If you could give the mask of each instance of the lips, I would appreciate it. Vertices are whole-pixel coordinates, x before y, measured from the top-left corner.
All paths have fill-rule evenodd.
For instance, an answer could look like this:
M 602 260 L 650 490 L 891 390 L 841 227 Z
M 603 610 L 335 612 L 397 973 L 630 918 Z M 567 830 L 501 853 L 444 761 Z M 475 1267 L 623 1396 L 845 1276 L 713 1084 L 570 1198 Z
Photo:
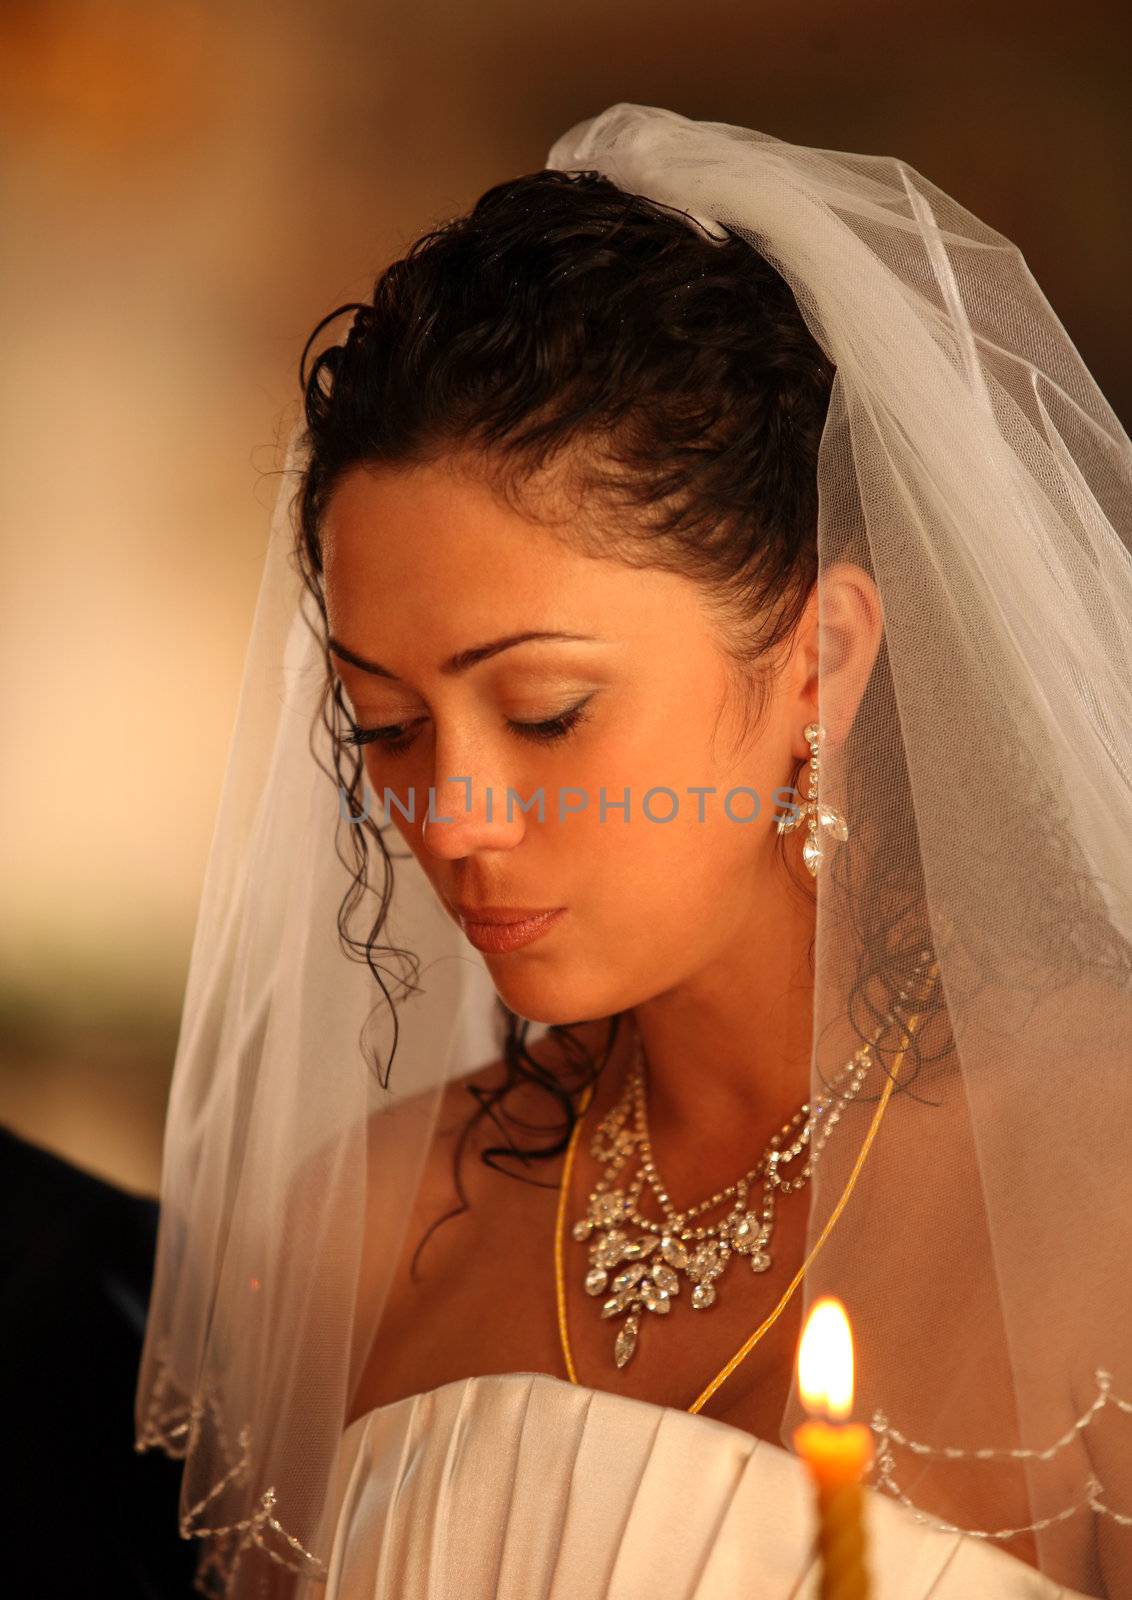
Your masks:
M 460 925 L 469 942 L 481 952 L 500 954 L 519 949 L 540 938 L 566 915 L 565 907 L 523 914 L 516 908 L 503 908 L 495 907 L 476 912 L 477 917 L 485 917 L 489 909 L 498 916 L 505 915 L 509 920 L 477 921 L 460 914 Z
M 456 904 L 454 909 L 462 922 L 482 925 L 501 926 L 528 921 L 534 918 L 547 916 L 559 908 L 537 908 L 506 906 L 490 906 L 478 907 Z

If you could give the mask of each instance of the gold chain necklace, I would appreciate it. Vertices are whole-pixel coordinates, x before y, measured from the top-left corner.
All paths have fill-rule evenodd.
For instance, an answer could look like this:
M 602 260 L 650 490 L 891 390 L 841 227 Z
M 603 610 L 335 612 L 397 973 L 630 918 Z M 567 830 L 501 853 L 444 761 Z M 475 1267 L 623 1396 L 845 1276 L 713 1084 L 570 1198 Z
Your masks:
M 695 1414 L 735 1370 L 779 1318 L 835 1226 L 851 1194 L 877 1133 L 909 1044 L 920 1020 L 920 1014 L 914 1014 L 904 1025 L 904 1036 L 882 1089 L 875 1112 L 844 1189 L 813 1247 L 770 1314 L 716 1374 L 686 1410 Z M 563 1249 L 563 1227 L 576 1148 L 586 1112 L 592 1100 L 596 1085 L 591 1083 L 583 1093 L 576 1122 L 567 1149 L 560 1181 L 554 1242 L 557 1316 L 560 1341 L 569 1381 L 579 1383 L 570 1343 L 566 1307 Z M 933 962 L 918 998 L 925 999 L 938 973 L 938 964 Z M 908 990 L 902 990 L 897 1005 L 907 998 Z

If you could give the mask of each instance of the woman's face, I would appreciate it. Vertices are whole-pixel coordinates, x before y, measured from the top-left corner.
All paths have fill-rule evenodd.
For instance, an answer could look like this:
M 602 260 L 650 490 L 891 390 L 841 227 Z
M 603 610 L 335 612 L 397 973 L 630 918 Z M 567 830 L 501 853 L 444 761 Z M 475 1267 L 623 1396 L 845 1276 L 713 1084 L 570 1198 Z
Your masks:
M 443 903 L 483 954 L 499 993 L 518 1015 L 544 1022 L 583 1021 L 627 1009 L 751 945 L 783 880 L 773 828 L 797 759 L 807 753 L 801 730 L 811 716 L 812 664 L 796 648 L 754 740 L 746 735 L 736 673 L 700 588 L 686 578 L 578 553 L 498 500 L 484 484 L 443 465 L 401 470 L 354 468 L 341 480 L 323 519 L 325 591 L 332 643 L 381 668 L 380 674 L 333 653 L 357 726 L 393 731 L 363 745 L 369 811 L 379 823 L 387 789 L 415 821 L 390 800 L 389 814 Z M 529 942 L 493 949 L 460 908 L 559 911 Z

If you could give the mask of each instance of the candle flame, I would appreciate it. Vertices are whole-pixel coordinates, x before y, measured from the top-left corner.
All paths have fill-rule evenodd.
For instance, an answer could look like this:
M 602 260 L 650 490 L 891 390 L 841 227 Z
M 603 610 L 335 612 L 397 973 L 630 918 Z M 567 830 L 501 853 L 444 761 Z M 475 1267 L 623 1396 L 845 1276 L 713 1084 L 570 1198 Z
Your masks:
M 851 1414 L 853 1395 L 853 1345 L 850 1324 L 843 1304 L 836 1297 L 824 1296 L 813 1305 L 805 1324 L 798 1351 L 798 1381 L 803 1401 L 808 1410 L 824 1412 L 832 1421 L 844 1421 Z

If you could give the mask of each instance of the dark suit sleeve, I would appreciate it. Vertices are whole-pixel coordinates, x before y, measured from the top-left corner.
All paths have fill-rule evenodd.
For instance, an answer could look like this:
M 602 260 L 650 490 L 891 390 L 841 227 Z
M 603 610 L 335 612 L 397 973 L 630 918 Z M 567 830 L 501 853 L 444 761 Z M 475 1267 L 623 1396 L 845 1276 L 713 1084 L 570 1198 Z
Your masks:
M 158 1450 L 134 1451 L 133 1407 L 154 1260 L 158 1202 L 117 1188 L 0 1126 L 0 1187 L 4 1234 L 0 1246 L 0 1325 L 4 1330 L 0 1385 L 4 1434 L 0 1444 L 7 1487 L 1 1496 L 6 1593 L 36 1600 L 82 1600 L 97 1595 L 123 1600 L 188 1600 L 200 1541 L 180 1539 L 177 1523 L 181 1465 Z

